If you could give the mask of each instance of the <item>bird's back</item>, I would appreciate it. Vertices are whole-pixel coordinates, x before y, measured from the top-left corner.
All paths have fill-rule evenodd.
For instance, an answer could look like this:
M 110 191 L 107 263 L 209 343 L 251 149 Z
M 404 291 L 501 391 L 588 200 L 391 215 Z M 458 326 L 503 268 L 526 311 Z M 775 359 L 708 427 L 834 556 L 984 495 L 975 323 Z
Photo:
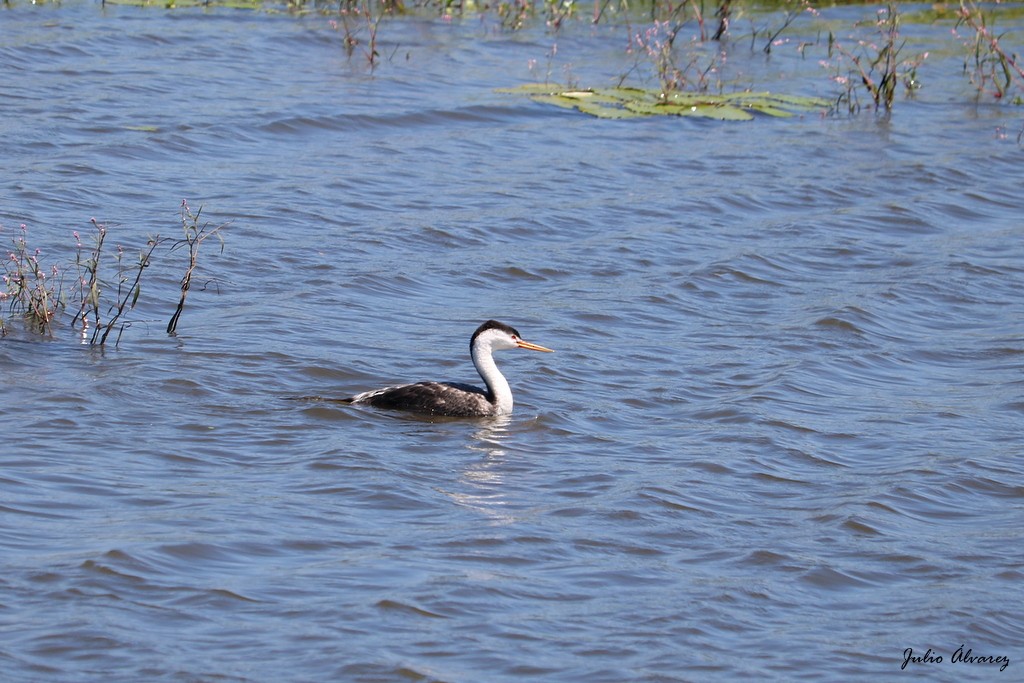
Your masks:
M 412 411 L 429 414 L 459 417 L 484 416 L 494 414 L 495 408 L 488 395 L 484 390 L 469 384 L 441 382 L 422 382 L 413 384 L 391 387 L 369 392 L 352 397 L 349 401 L 353 403 L 369 405 L 375 408 Z

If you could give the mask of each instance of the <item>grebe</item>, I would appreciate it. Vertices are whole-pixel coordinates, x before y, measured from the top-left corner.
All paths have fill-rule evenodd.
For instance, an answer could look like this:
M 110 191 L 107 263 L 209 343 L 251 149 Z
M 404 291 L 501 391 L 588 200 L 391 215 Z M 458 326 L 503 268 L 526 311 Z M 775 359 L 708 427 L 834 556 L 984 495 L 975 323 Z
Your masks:
M 493 351 L 518 348 L 547 352 L 552 350 L 523 340 L 516 329 L 494 320 L 489 320 L 478 327 L 470 341 L 471 356 L 475 367 L 486 385 L 486 390 L 471 385 L 458 383 L 426 382 L 389 387 L 362 393 L 342 400 L 347 403 L 362 404 L 384 409 L 406 410 L 442 416 L 467 417 L 507 415 L 513 411 L 513 396 L 507 381 L 497 368 L 492 356 Z

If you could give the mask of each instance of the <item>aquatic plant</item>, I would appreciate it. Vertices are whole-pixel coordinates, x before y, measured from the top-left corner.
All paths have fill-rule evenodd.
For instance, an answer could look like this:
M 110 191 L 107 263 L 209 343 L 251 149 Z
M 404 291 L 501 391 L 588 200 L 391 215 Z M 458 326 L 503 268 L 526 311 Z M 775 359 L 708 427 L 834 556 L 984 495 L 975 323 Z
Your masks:
M 845 89 L 837 99 L 837 107 L 844 104 L 851 113 L 860 109 L 855 85 L 858 78 L 871 97 L 876 111 L 889 111 L 892 107 L 898 84 L 902 79 L 908 89 L 917 87 L 916 70 L 929 54 L 925 53 L 911 58 L 900 58 L 905 42 L 900 35 L 900 16 L 895 3 L 889 3 L 886 7 L 879 9 L 873 22 L 877 41 L 867 38 L 855 38 L 856 48 L 850 48 L 833 33 L 829 32 L 828 53 L 830 59 L 837 57 L 847 60 L 853 68 L 845 74 L 841 73 L 842 65 L 836 67 L 839 72 L 834 79 Z
M 756 114 L 774 117 L 788 117 L 800 113 L 826 110 L 830 102 L 821 98 L 801 97 L 761 92 L 743 92 L 727 94 L 715 94 L 691 92 L 674 92 L 665 97 L 661 91 L 624 87 L 572 90 L 553 90 L 547 84 L 529 84 L 515 88 L 498 90 L 507 93 L 525 95 L 537 102 L 571 109 L 600 118 L 631 118 L 662 115 L 696 117 L 736 121 L 752 120 Z
M 100 265 L 107 228 L 95 220 L 90 220 L 96 231 L 94 244 L 87 258 L 82 259 L 82 244 L 78 232 L 74 233 L 77 243 L 76 261 L 78 311 L 72 319 L 71 326 L 80 325 L 82 339 L 93 345 L 104 345 L 113 329 L 118 329 L 118 334 L 115 345 L 120 341 L 121 333 L 132 324 L 124 316 L 133 309 L 141 294 L 141 281 L 143 270 L 148 267 L 153 252 L 161 241 L 159 236 L 150 238 L 145 249 L 140 251 L 137 263 L 133 266 L 125 265 L 125 247 L 116 245 L 116 257 L 115 275 L 117 284 L 114 302 L 105 307 L 101 307 L 102 295 L 104 287 L 99 277 Z M 110 316 L 108 320 L 103 320 L 104 312 Z M 90 315 L 92 332 L 90 337 Z
M 770 55 L 773 49 L 787 41 L 779 37 L 803 14 L 819 15 L 818 10 L 811 5 L 810 0 L 790 0 L 787 5 L 780 25 L 768 27 L 762 31 L 753 31 L 751 36 L 752 46 L 760 33 L 765 39 L 762 51 L 765 55 Z M 716 39 L 721 37 L 716 33 Z
M 150 265 L 157 248 L 169 240 L 151 236 L 135 260 L 126 257 L 128 250 L 118 243 L 111 266 L 106 244 L 109 233 L 108 226 L 93 219 L 89 222 L 93 229 L 91 246 L 86 248 L 78 231 L 74 232 L 75 256 L 69 268 L 41 265 L 41 249 L 33 249 L 28 245 L 27 228 L 24 224 L 10 242 L 12 246 L 3 262 L 3 287 L 0 291 L 0 303 L 5 306 L 7 315 L 21 317 L 30 332 L 52 336 L 62 313 L 73 311 L 67 326 L 78 331 L 84 344 L 104 346 L 116 328 L 115 346 L 119 343 L 123 332 L 133 324 L 126 316 L 135 308 L 141 294 L 143 274 Z M 167 326 L 167 333 L 174 334 L 192 284 L 200 246 L 209 237 L 215 235 L 223 242 L 220 231 L 224 224 L 211 229 L 208 224 L 199 224 L 201 209 L 193 213 L 183 200 L 180 214 L 185 237 L 170 246 L 169 253 L 186 246 L 188 251 L 188 264 L 180 283 L 180 295 L 176 309 Z M 6 322 L 0 315 L 0 337 L 8 333 Z M 64 280 L 73 274 L 73 283 Z
M 73 233 L 76 240 L 76 255 L 75 264 L 76 268 L 77 298 L 80 307 L 71 322 L 72 327 L 81 322 L 83 339 L 87 336 L 89 325 L 89 312 L 93 312 L 93 322 L 96 330 L 101 329 L 100 314 L 99 310 L 102 292 L 99 275 L 100 260 L 104 241 L 107 233 L 106 226 L 99 224 L 94 217 L 91 222 L 96 231 L 93 247 L 88 258 L 83 259 L 82 252 L 83 245 L 78 230 Z
M 541 17 L 548 29 L 557 32 L 566 20 L 572 17 L 576 14 L 577 5 L 575 0 L 499 0 L 493 7 L 503 29 L 511 31 L 517 31 L 525 27 L 531 19 Z M 482 8 L 493 8 L 489 5 L 483 5 Z
M 26 224 L 21 224 L 18 232 L 11 240 L 12 247 L 4 261 L 2 278 L 4 287 L 0 292 L 0 303 L 7 304 L 8 314 L 20 314 L 29 328 L 41 334 L 48 334 L 53 320 L 64 305 L 60 295 L 60 272 L 56 264 L 45 269 L 40 262 L 41 250 L 28 247 Z M 0 337 L 7 332 L 0 317 Z
M 1001 41 L 1005 34 L 997 34 L 991 27 L 991 18 L 972 0 L 960 0 L 956 26 L 954 32 L 962 26 L 968 26 L 973 32 L 972 37 L 967 41 L 969 54 L 964 63 L 964 72 L 968 74 L 970 81 L 977 89 L 979 95 L 989 91 L 995 99 L 1003 99 L 1014 84 L 1024 84 L 1024 68 L 1018 55 L 1007 51 Z M 1024 98 L 1019 94 L 1012 100 L 1017 104 L 1024 103 Z
M 635 56 L 634 66 L 621 76 L 618 85 L 622 87 L 630 75 L 641 70 L 641 64 L 646 62 L 652 65 L 659 84 L 661 98 L 667 100 L 672 93 L 690 90 L 704 92 L 711 89 L 713 75 L 717 74 L 719 54 L 716 50 L 702 50 L 701 45 L 706 40 L 696 38 L 688 46 L 685 62 L 679 60 L 676 39 L 686 22 L 656 21 L 644 31 L 630 31 L 627 53 Z M 720 88 L 720 82 L 714 84 Z
M 530 0 L 501 0 L 497 5 L 495 10 L 503 28 L 514 31 L 521 29 L 526 24 L 527 20 L 534 12 L 533 2 Z
M 210 230 L 209 224 L 199 225 L 199 220 L 202 210 L 202 206 L 194 214 L 187 204 L 187 200 L 183 200 L 181 207 L 181 219 L 185 238 L 177 242 L 171 247 L 171 251 L 183 246 L 188 246 L 189 264 L 182 278 L 180 286 L 181 292 L 177 307 L 168 324 L 166 330 L 168 334 L 174 334 L 188 294 L 190 290 L 192 278 L 197 262 L 199 250 L 202 244 L 207 238 L 216 235 L 221 242 L 221 252 L 225 246 L 220 231 L 225 225 L 224 223 Z
M 380 56 L 377 46 L 379 28 L 384 17 L 404 9 L 403 5 L 396 0 L 387 0 L 378 2 L 346 0 L 339 5 L 337 13 L 339 20 L 330 20 L 330 27 L 344 32 L 343 45 L 350 58 L 357 47 L 363 43 L 362 34 L 366 35 L 363 52 L 367 62 L 371 69 L 377 66 Z
M 330 26 L 342 34 L 342 46 L 351 57 L 361 51 L 371 69 L 395 55 L 382 54 L 381 37 L 386 18 L 417 12 L 449 19 L 474 13 L 483 20 L 497 21 L 501 29 L 514 32 L 543 21 L 549 32 L 559 32 L 571 19 L 627 27 L 627 63 L 617 85 L 624 86 L 635 77 L 644 87 L 656 80 L 662 101 L 679 92 L 722 92 L 727 54 L 732 58 L 730 35 L 740 18 L 751 18 L 750 51 L 772 55 L 790 40 L 786 35 L 804 17 L 827 11 L 810 0 L 711 0 L 591 0 L 588 6 L 580 0 L 497 0 L 488 3 L 471 0 L 212 0 L 102 0 L 106 3 L 172 7 L 235 7 L 297 15 L 317 14 L 329 17 Z M 891 111 L 901 86 L 910 94 L 920 85 L 917 72 L 928 54 L 904 55 L 906 43 L 901 34 L 901 5 L 889 1 L 870 21 L 858 22 L 850 33 L 833 19 L 825 30 L 820 22 L 813 30 L 828 32 L 827 57 L 819 60 L 839 87 L 834 109 L 857 113 L 863 105 L 882 113 Z M 927 9 L 914 8 L 912 16 L 927 21 L 955 21 L 954 34 L 963 41 L 968 51 L 962 68 L 979 93 L 1005 102 L 1024 103 L 1024 95 L 1012 91 L 1024 82 L 1024 65 L 1011 45 L 1020 34 L 1010 37 L 993 29 L 996 16 L 1020 19 L 1018 6 L 1002 2 L 978 4 L 977 0 L 960 0 L 952 5 L 939 4 Z M 825 47 L 821 34 L 807 37 L 796 47 L 802 56 L 812 47 Z M 549 54 L 544 81 L 550 80 L 552 59 Z M 531 72 L 535 72 L 538 60 L 530 60 Z M 566 90 L 576 89 L 569 77 Z

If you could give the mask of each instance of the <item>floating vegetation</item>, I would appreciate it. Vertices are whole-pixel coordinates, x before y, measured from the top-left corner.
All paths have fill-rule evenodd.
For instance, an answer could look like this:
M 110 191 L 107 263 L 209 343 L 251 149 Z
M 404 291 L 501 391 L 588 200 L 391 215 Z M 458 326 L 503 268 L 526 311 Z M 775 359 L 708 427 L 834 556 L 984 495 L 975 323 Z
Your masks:
M 515 88 L 499 89 L 499 92 L 525 95 L 537 102 L 575 110 L 600 118 L 620 119 L 653 116 L 687 116 L 732 121 L 750 121 L 758 114 L 775 117 L 787 117 L 810 112 L 826 112 L 831 103 L 826 99 L 759 92 L 744 92 L 725 94 L 716 94 L 693 92 L 673 92 L 666 94 L 653 90 L 628 87 L 558 90 L 547 84 L 528 84 Z

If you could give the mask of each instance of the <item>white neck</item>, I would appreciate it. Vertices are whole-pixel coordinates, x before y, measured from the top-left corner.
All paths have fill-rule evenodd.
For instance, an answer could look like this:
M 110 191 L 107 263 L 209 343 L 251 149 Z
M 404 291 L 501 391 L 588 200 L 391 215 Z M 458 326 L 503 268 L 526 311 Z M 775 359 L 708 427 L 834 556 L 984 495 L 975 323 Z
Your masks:
M 511 414 L 513 409 L 513 396 L 508 382 L 498 369 L 493 359 L 491 343 L 479 338 L 471 350 L 472 360 L 477 370 L 490 392 L 494 402 L 496 415 L 504 415 Z

